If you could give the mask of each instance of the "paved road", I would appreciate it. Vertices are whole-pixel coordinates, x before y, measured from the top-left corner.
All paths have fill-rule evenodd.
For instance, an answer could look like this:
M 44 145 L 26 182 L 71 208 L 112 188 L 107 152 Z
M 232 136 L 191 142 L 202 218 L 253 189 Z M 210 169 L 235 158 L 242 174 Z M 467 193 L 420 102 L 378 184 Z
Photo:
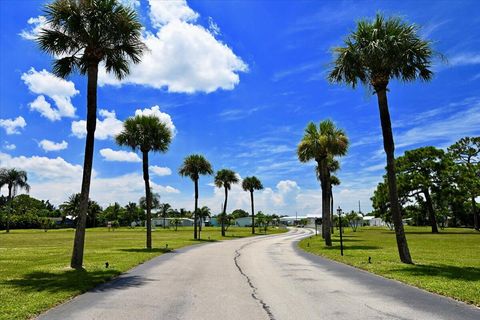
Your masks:
M 480 310 L 452 300 L 435 295 L 340 264 L 301 252 L 295 246 L 296 241 L 311 234 L 311 230 L 297 229 L 285 234 L 220 242 L 181 249 L 154 259 L 134 269 L 108 284 L 80 296 L 40 316 L 39 319 L 116 319 L 146 319 L 239 320 L 284 319 L 305 320 L 322 319 L 328 320 L 379 319 L 405 319 L 438 320 L 445 319 L 480 320 Z

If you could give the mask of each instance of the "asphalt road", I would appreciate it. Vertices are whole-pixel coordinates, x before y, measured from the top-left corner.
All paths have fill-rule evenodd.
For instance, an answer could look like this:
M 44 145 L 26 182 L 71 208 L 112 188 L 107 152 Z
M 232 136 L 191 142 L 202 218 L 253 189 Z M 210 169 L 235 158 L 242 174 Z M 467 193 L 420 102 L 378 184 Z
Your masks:
M 41 315 L 38 319 L 116 319 L 169 319 L 216 320 L 307 319 L 344 320 L 363 319 L 399 319 L 438 320 L 445 319 L 480 320 L 480 309 L 367 273 L 353 268 L 302 252 L 295 245 L 298 240 L 309 235 L 312 231 L 304 229 L 296 229 L 285 234 L 212 243 L 177 250 L 154 259 L 134 269 L 111 282 L 78 297 Z

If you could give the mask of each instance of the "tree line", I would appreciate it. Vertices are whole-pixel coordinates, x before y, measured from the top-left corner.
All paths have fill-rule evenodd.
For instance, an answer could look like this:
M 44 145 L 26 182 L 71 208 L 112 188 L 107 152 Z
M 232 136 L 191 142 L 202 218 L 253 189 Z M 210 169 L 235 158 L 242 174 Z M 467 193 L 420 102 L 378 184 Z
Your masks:
M 11 204 L 6 196 L 0 196 L 0 230 L 7 230 L 7 221 L 9 229 L 37 229 L 41 228 L 46 230 L 67 227 L 74 227 L 78 217 L 80 194 L 73 194 L 65 201 L 58 206 L 53 205 L 47 200 L 39 200 L 27 194 L 21 194 L 13 197 Z M 129 202 L 123 206 L 117 202 L 103 207 L 93 200 L 89 199 L 86 224 L 86 228 L 105 227 L 110 223 L 112 227 L 131 227 L 143 225 L 146 219 L 145 207 L 146 203 L 145 197 L 141 197 L 137 202 Z M 161 203 L 159 194 L 153 193 L 152 200 L 153 218 L 164 219 L 162 223 L 163 229 L 172 226 L 176 229 L 181 223 L 183 218 L 194 219 L 194 212 L 183 208 L 175 209 L 168 203 Z M 207 206 L 198 207 L 197 217 L 199 221 L 199 226 L 206 223 L 208 219 L 215 218 L 219 223 L 223 222 L 226 230 L 235 223 L 236 219 L 251 216 L 248 212 L 242 209 L 236 209 L 229 213 L 212 214 L 211 209 Z M 280 216 L 275 214 L 265 214 L 260 211 L 255 214 L 256 220 L 255 226 L 262 228 L 272 225 L 278 225 Z M 170 219 L 170 223 L 166 223 L 165 219 Z
M 432 233 L 439 233 L 438 226 L 463 226 L 472 227 L 480 231 L 480 221 L 478 204 L 476 200 L 480 195 L 480 137 L 464 137 L 444 150 L 429 146 L 406 151 L 404 155 L 397 158 L 395 162 L 397 167 L 396 177 L 398 182 L 398 192 L 402 217 L 414 225 L 430 225 Z M 379 183 L 371 199 L 375 215 L 387 222 L 391 222 L 391 206 L 388 196 L 388 185 L 384 176 L 384 181 Z

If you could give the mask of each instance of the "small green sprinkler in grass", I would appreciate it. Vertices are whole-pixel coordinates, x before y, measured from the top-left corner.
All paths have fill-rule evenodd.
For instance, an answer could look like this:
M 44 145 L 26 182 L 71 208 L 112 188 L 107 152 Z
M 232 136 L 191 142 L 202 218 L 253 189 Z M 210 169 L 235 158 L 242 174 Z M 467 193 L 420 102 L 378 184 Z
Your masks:
M 166 243 L 165 247 L 168 251 L 168 243 Z
M 308 247 L 310 247 L 310 243 L 308 241 L 307 246 Z

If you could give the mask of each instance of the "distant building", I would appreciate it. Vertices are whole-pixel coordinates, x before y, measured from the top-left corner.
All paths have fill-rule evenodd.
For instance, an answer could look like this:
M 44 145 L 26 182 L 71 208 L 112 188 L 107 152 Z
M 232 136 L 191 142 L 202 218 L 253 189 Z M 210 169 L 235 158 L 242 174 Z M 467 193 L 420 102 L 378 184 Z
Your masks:
M 152 218 L 152 226 L 157 227 L 164 227 L 163 223 L 164 223 L 165 220 L 165 227 L 174 226 L 171 222 L 174 219 L 172 218 Z M 194 220 L 189 218 L 179 218 L 181 222 L 177 225 L 180 226 L 193 226 L 194 224 Z

